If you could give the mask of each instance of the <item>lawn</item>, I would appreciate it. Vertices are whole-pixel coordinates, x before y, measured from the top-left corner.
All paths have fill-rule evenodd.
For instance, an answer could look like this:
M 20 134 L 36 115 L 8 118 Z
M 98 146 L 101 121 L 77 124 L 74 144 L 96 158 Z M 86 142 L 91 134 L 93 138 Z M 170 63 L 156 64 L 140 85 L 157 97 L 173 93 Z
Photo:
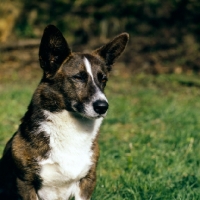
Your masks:
M 99 139 L 101 151 L 97 174 L 98 176 L 97 186 L 92 199 L 99 200 L 194 200 L 200 199 L 200 136 L 200 83 L 198 76 L 190 75 L 164 75 L 154 76 L 141 74 L 139 75 L 133 75 L 114 73 L 109 81 L 106 91 L 110 106 L 108 114 L 102 125 Z M 20 119 L 23 115 L 30 100 L 33 92 L 39 80 L 35 81 L 23 81 L 22 79 L 15 82 L 0 84 L 0 153 L 2 153 L 5 143 L 16 130 Z

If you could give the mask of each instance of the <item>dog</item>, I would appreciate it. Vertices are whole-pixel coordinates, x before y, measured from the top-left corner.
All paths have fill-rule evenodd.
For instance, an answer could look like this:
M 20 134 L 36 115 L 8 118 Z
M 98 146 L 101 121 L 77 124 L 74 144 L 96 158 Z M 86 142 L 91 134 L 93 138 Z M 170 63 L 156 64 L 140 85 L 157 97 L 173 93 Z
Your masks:
M 48 25 L 44 31 L 39 49 L 39 57 L 40 65 L 43 70 L 43 75 L 41 80 L 33 95 L 32 99 L 17 131 L 8 142 L 4 150 L 3 155 L 0 161 L 0 200 L 66 200 L 74 197 L 77 200 L 89 200 L 95 187 L 96 181 L 96 169 L 99 156 L 98 137 L 99 129 L 103 119 L 106 115 L 109 105 L 106 97 L 104 91 L 108 78 L 109 73 L 113 65 L 116 60 L 124 50 L 130 36 L 126 33 L 122 33 L 106 44 L 90 53 L 76 53 L 72 52 L 61 32 L 53 25 Z

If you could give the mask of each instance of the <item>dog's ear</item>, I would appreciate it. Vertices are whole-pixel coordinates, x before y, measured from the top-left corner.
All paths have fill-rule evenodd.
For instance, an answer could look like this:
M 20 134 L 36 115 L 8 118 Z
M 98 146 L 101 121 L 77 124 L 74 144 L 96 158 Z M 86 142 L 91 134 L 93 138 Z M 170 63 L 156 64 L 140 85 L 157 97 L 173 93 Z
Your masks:
M 71 51 L 67 43 L 67 42 L 60 31 L 53 25 L 48 25 L 45 29 L 42 37 L 40 46 L 39 51 L 39 58 L 41 67 L 44 71 L 46 75 L 53 75 L 58 69 L 62 63 L 71 53 Z
M 98 55 L 104 59 L 108 68 L 109 72 L 111 70 L 111 66 L 113 65 L 115 61 L 121 54 L 124 50 L 128 41 L 129 37 L 129 34 L 127 33 L 123 33 L 117 36 L 111 41 L 103 46 L 99 48 L 94 51 L 93 52 L 93 53 Z

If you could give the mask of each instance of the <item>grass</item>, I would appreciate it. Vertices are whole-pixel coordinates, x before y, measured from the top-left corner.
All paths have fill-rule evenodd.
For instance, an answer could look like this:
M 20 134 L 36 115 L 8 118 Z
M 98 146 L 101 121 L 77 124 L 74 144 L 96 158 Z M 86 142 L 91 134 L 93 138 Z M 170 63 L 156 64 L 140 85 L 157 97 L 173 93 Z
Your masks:
M 109 80 L 106 92 L 109 100 L 110 106 L 108 115 L 104 121 L 99 139 L 101 151 L 97 174 L 98 176 L 97 186 L 92 199 L 99 200 L 188 200 L 195 200 L 200 199 L 200 153 L 199 148 L 200 144 L 200 96 L 199 81 L 197 76 L 171 75 L 150 76 L 150 75 L 125 76 L 115 75 Z M 23 115 L 29 102 L 37 83 L 24 83 L 20 81 L 14 84 L 8 83 L 0 87 L 0 153 L 2 152 L 6 142 L 17 128 L 20 119 Z

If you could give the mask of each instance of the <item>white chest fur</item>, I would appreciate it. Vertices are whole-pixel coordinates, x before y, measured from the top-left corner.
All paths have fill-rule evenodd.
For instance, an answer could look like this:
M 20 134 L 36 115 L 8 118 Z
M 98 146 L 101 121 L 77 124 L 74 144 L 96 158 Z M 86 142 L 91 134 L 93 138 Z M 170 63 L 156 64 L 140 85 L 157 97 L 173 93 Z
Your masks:
M 47 200 L 56 199 L 67 199 L 72 195 L 78 195 L 74 193 L 79 192 L 78 184 L 79 180 L 85 176 L 89 170 L 92 164 L 91 158 L 93 153 L 91 149 L 92 144 L 98 132 L 98 130 L 103 119 L 101 118 L 94 120 L 85 119 L 80 116 L 76 116 L 71 113 L 64 111 L 54 114 L 47 111 L 44 111 L 45 116 L 47 117 L 47 121 L 43 122 L 40 127 L 40 131 L 45 131 L 50 137 L 50 153 L 48 159 L 40 161 L 39 163 L 41 166 L 41 171 L 40 175 L 43 181 L 41 190 L 38 191 L 39 198 Z

